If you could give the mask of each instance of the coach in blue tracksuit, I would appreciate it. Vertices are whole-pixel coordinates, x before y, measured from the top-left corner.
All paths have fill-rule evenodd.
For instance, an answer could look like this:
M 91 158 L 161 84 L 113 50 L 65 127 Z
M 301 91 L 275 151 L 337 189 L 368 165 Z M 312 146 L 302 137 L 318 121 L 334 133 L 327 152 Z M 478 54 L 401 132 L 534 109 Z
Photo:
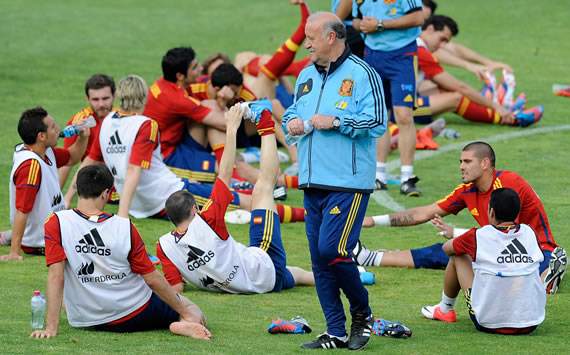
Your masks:
M 347 347 L 358 350 L 368 342 L 373 321 L 367 293 L 360 280 L 357 268 L 351 257 L 351 253 L 358 239 L 369 196 L 374 187 L 375 169 L 375 140 L 386 131 L 386 113 L 380 76 L 362 60 L 352 54 L 345 44 L 346 32 L 345 27 L 335 14 L 321 12 L 310 15 L 305 29 L 306 35 L 305 46 L 309 51 L 314 64 L 304 69 L 297 80 L 294 104 L 288 108 L 283 117 L 283 127 L 289 136 L 301 136 L 298 142 L 299 172 L 299 183 L 304 192 L 304 203 L 307 213 L 305 222 L 317 292 L 327 323 L 327 332 L 312 342 L 304 344 L 303 348 L 330 348 Z M 350 338 L 346 336 L 344 311 L 340 296 L 340 288 L 349 300 L 352 319 Z M 314 128 L 311 133 L 304 135 L 304 121 L 311 121 Z

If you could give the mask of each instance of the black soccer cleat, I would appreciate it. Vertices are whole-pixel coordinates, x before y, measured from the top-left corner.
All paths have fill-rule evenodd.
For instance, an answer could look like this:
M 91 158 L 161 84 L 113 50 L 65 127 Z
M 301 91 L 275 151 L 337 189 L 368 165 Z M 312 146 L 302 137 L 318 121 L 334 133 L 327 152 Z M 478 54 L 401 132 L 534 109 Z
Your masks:
M 326 333 L 320 335 L 314 340 L 310 342 L 302 344 L 300 348 L 307 349 L 331 349 L 348 348 L 348 342 L 344 341 L 337 337 L 331 336 Z
M 378 190 L 384 191 L 388 190 L 388 186 L 387 183 L 384 182 L 379 179 L 375 179 L 375 189 Z
M 372 315 L 373 314 L 367 315 L 360 313 L 356 313 L 352 315 L 352 321 L 349 340 L 348 341 L 348 346 L 349 350 L 359 350 L 365 347 L 369 340 L 371 335 L 374 323 L 374 319 Z
M 418 183 L 420 179 L 416 176 L 412 176 L 407 180 L 400 184 L 400 193 L 409 197 L 417 197 L 421 196 L 421 191 L 420 189 L 416 187 L 416 183 Z

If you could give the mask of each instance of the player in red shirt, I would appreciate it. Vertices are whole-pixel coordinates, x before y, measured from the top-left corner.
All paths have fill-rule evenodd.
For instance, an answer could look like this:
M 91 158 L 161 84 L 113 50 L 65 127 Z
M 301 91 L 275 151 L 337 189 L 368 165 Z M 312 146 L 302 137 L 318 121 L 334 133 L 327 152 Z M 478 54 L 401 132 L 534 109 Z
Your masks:
M 457 35 L 458 29 L 457 23 L 449 17 L 440 15 L 434 15 L 425 21 L 422 32 L 418 40 L 418 63 L 419 71 L 417 107 L 414 113 L 415 119 L 421 122 L 431 119 L 431 116 L 446 112 L 454 112 L 468 120 L 478 122 L 518 126 L 528 126 L 539 121 L 542 116 L 543 108 L 539 106 L 523 111 L 522 109 L 526 100 L 520 101 L 509 110 L 500 104 L 482 95 L 467 84 L 457 79 L 452 75 L 444 70 L 433 53 L 450 41 L 453 36 Z
M 37 338 L 49 338 L 57 335 L 62 300 L 66 306 L 70 325 L 79 327 L 92 326 L 97 330 L 117 332 L 129 332 L 168 328 L 172 333 L 207 340 L 212 336 L 205 326 L 205 318 L 199 307 L 174 291 L 149 260 L 144 243 L 135 226 L 129 221 L 104 212 L 104 207 L 113 184 L 113 177 L 106 167 L 99 165 L 82 168 L 78 173 L 77 184 L 79 198 L 77 209 L 64 211 L 51 215 L 45 224 L 46 254 L 46 263 L 48 267 L 46 329 L 32 332 L 31 336 Z M 127 223 L 130 227 L 130 234 L 111 235 Z M 103 277 L 121 275 L 118 281 L 109 282 Z M 95 303 L 82 301 L 81 296 L 96 299 Z M 142 291 L 136 294 L 129 293 L 130 287 Z M 106 256 L 100 256 L 99 250 L 104 250 Z M 128 242 L 121 242 L 125 237 L 130 238 Z M 79 310 L 74 305 L 78 303 L 82 306 Z M 90 231 L 88 235 L 83 235 L 85 230 Z M 101 280 L 93 282 L 92 278 Z M 129 250 L 124 250 L 126 244 Z
M 98 135 L 102 120 L 112 111 L 115 92 L 115 83 L 112 77 L 104 74 L 95 74 L 88 79 L 85 84 L 85 93 L 88 106 L 73 115 L 65 125 L 77 124 L 90 116 L 94 117 L 96 121 L 96 126 L 90 128 L 90 134 L 86 152 L 82 159 L 87 155 L 94 140 L 98 139 Z M 64 186 L 69 174 L 70 167 L 63 167 L 59 168 L 60 181 L 60 185 Z M 77 140 L 77 136 L 63 138 L 64 148 L 68 148 Z
M 455 214 L 464 209 L 468 210 L 480 226 L 490 224 L 486 212 L 492 190 L 503 187 L 512 189 L 519 195 L 521 202 L 521 211 L 516 222 L 529 225 L 535 232 L 540 247 L 544 255 L 544 259 L 539 268 L 548 293 L 554 293 L 564 275 L 566 264 L 566 251 L 558 246 L 551 231 L 547 215 L 540 199 L 534 190 L 524 179 L 514 172 L 495 170 L 495 154 L 491 146 L 484 142 L 474 142 L 465 146 L 461 154 L 460 167 L 463 182 L 449 195 L 433 204 L 414 208 L 388 215 L 366 217 L 364 226 L 369 227 L 376 225 L 389 226 L 409 226 L 421 224 L 430 221 L 448 238 L 460 235 L 465 230 L 453 229 L 442 221 L 441 217 L 451 214 Z M 359 245 L 354 251 L 357 261 L 364 266 L 387 266 L 421 268 L 445 268 L 449 258 L 443 253 L 441 242 L 431 246 L 417 249 L 398 251 L 370 251 Z
M 86 129 L 81 132 L 80 137 L 69 149 L 55 148 L 61 130 L 54 119 L 41 106 L 23 112 L 18 123 L 18 132 L 24 143 L 17 146 L 14 155 L 14 165 L 12 169 L 10 185 L 10 203 L 12 230 L 10 254 L 0 256 L 0 260 L 22 260 L 21 251 L 32 254 L 44 254 L 41 222 L 54 210 L 60 209 L 64 204 L 57 174 L 57 167 L 76 164 L 84 154 L 90 132 Z

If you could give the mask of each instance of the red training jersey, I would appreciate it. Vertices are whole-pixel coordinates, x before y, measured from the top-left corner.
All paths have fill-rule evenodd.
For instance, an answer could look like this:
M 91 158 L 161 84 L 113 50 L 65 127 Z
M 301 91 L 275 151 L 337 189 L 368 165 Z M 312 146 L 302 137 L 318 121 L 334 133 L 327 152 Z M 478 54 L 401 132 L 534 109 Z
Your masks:
M 445 71 L 439 63 L 436 57 L 431 53 L 427 47 L 419 45 L 417 53 L 418 57 L 418 66 L 419 70 L 423 73 L 423 79 L 428 80 Z
M 167 157 L 174 151 L 176 147 L 182 140 L 187 130 L 186 126 L 188 121 L 201 122 L 210 113 L 210 109 L 200 104 L 199 100 L 189 96 L 185 89 L 177 86 L 177 85 L 162 78 L 151 85 L 149 89 L 147 101 L 143 115 L 156 120 L 161 133 L 160 138 L 161 150 L 163 157 Z
M 529 225 L 535 232 L 541 249 L 551 251 L 558 246 L 552 234 L 547 216 L 543 205 L 539 197 L 533 189 L 522 177 L 515 173 L 510 171 L 495 171 L 493 174 L 493 181 L 489 190 L 481 193 L 473 183 L 461 184 L 456 189 L 443 199 L 437 201 L 437 205 L 442 209 L 449 213 L 456 214 L 466 207 L 481 227 L 489 224 L 488 211 L 490 196 L 493 190 L 500 188 L 509 188 L 515 191 L 519 196 L 521 203 L 521 209 L 516 222 Z

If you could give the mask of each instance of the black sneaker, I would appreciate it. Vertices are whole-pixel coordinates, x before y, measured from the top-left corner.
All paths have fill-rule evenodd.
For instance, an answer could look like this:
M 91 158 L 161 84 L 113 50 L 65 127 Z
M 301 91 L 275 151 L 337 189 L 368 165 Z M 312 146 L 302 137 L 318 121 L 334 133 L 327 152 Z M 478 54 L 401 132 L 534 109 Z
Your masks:
M 283 186 L 277 186 L 274 188 L 273 195 L 274 199 L 277 200 L 286 200 L 287 198 L 287 188 Z
M 380 190 L 384 191 L 388 190 L 388 184 L 378 179 L 375 179 L 375 188 L 376 190 Z
M 419 197 L 421 194 L 421 190 L 416 187 L 416 183 L 418 183 L 420 179 L 416 176 L 412 176 L 407 180 L 400 184 L 400 193 L 409 197 Z
M 348 343 L 346 340 L 344 341 L 337 337 L 331 336 L 325 333 L 318 336 L 316 340 L 300 345 L 304 349 L 327 349 L 346 348 L 348 347 Z
M 352 321 L 349 340 L 348 341 L 348 346 L 349 350 L 359 350 L 365 347 L 369 340 L 371 335 L 374 323 L 374 319 L 372 315 L 373 314 L 367 315 L 360 313 L 356 313 L 352 315 Z

